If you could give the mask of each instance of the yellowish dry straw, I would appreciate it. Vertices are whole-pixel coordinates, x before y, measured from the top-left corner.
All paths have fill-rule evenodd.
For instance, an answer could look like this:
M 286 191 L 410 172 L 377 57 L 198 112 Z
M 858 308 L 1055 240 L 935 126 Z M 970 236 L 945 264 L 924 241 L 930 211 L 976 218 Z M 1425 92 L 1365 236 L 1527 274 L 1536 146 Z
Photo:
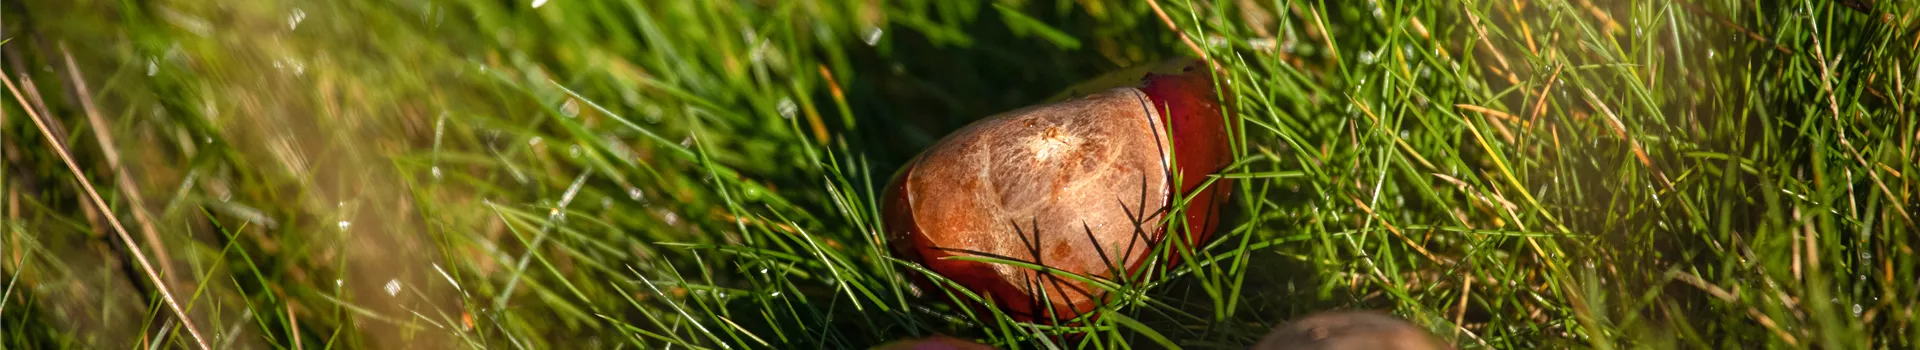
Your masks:
M 184 310 L 178 303 L 170 289 L 157 273 L 147 257 L 117 218 L 111 214 L 111 208 L 105 203 L 74 161 L 66 147 L 58 142 L 43 119 L 34 108 L 30 108 L 28 103 L 11 79 L 4 78 L 7 74 L 4 68 L 0 68 L 0 79 L 30 117 L 47 143 L 54 149 L 76 180 L 84 189 L 92 203 L 102 211 L 117 235 L 152 283 L 161 294 L 165 302 L 192 336 L 201 350 L 209 349 L 207 344 Z

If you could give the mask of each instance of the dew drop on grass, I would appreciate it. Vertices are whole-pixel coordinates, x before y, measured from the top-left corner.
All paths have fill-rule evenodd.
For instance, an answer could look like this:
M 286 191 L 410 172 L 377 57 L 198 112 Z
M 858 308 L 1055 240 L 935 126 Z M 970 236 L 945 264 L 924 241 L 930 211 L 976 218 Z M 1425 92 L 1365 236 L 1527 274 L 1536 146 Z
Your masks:
M 647 123 L 652 124 L 656 124 L 662 121 L 664 113 L 664 110 L 657 105 L 646 105 L 643 110 L 643 114 Z
M 151 77 L 156 75 L 158 70 L 157 63 L 154 59 L 150 57 L 147 61 L 147 66 L 146 75 Z
M 566 211 L 559 208 L 552 208 L 549 212 L 548 220 L 551 222 L 556 223 L 564 222 L 566 219 Z
M 884 31 L 880 28 L 873 25 L 869 24 L 864 27 L 862 37 L 863 42 L 870 46 L 875 46 L 884 35 Z
M 797 106 L 791 98 L 787 97 L 782 97 L 777 104 L 777 110 L 783 119 L 792 119 L 795 115 L 797 111 Z
M 289 28 L 291 30 L 297 29 L 300 24 L 308 15 L 300 8 L 293 9 L 288 18 Z
M 764 66 L 766 62 L 767 53 L 772 50 L 770 42 L 766 40 L 762 40 L 757 42 L 752 43 L 752 48 L 749 55 L 750 62 L 757 66 Z
M 772 50 L 770 41 L 760 37 L 757 32 L 750 27 L 743 27 L 740 31 L 743 42 L 750 47 L 749 60 L 756 65 L 764 65 L 767 57 L 767 53 Z
M 1272 38 L 1257 38 L 1248 40 L 1248 45 L 1252 48 L 1259 51 L 1270 52 L 1276 48 L 1278 44 L 1277 40 Z
M 580 108 L 577 102 L 573 98 L 568 98 L 559 109 L 563 116 L 570 118 L 577 116 L 580 112 Z
M 634 89 L 621 89 L 620 94 L 623 102 L 629 105 L 641 105 L 640 96 Z
M 539 8 L 546 4 L 549 0 L 532 0 L 531 5 L 534 8 Z
M 350 221 L 345 220 L 341 220 L 337 222 L 338 229 L 343 232 L 349 230 L 352 224 Z
M 576 144 L 569 147 L 569 158 L 579 158 L 582 153 L 582 148 Z
M 537 146 L 543 141 L 543 137 L 536 136 L 526 141 L 530 148 L 531 147 Z
M 1370 51 L 1363 51 L 1359 56 L 1360 62 L 1364 65 L 1372 65 L 1375 61 L 1375 54 Z
M 397 293 L 402 289 L 401 283 L 396 279 L 390 279 L 384 286 L 384 290 L 391 296 L 397 296 Z
M 442 178 L 442 170 L 437 166 L 433 166 L 430 170 L 433 179 L 438 180 Z
M 642 190 L 636 187 L 631 187 L 627 189 L 627 193 L 630 199 L 636 201 L 642 201 L 644 197 L 644 194 Z

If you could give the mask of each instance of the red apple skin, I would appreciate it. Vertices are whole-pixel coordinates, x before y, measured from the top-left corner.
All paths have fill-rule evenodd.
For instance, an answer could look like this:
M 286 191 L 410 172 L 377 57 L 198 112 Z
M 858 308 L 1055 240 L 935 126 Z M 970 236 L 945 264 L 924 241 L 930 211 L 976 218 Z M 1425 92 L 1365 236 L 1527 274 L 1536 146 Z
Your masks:
M 1054 104 L 1031 107 L 987 118 L 954 132 L 912 161 L 891 184 L 885 213 L 891 241 L 900 254 L 978 294 L 1018 321 L 1066 320 L 1093 310 L 1102 296 L 1098 287 L 1060 274 L 996 263 L 950 259 L 957 256 L 988 257 L 1035 263 L 1068 273 L 1116 280 L 1138 269 L 1161 232 L 1157 226 L 1170 199 L 1165 145 L 1170 144 L 1156 114 L 1147 109 L 1151 99 L 1135 88 L 1120 88 Z
M 1315 314 L 1278 326 L 1249 349 L 1258 350 L 1444 350 L 1453 348 L 1435 337 L 1425 329 L 1399 318 L 1385 313 L 1368 311 L 1337 312 Z
M 951 281 L 972 291 L 981 297 L 995 299 L 1004 311 L 1014 315 L 1021 315 L 1023 321 L 1032 321 L 1037 301 L 1009 302 L 1007 297 L 1027 294 L 998 275 L 984 263 L 949 259 L 958 253 L 939 249 L 920 228 L 912 213 L 912 207 L 908 197 L 905 178 L 909 165 L 891 182 L 884 195 L 883 216 L 889 235 L 890 247 L 905 260 L 913 261 Z M 938 287 L 923 276 L 915 276 L 922 290 L 944 299 Z M 967 299 L 956 293 L 956 298 Z M 1019 299 L 1032 299 L 1027 296 Z
M 1192 62 L 1182 66 L 1178 74 L 1149 73 L 1140 89 L 1152 99 L 1171 129 L 1179 175 L 1181 179 L 1180 194 L 1192 193 L 1206 182 L 1207 176 L 1226 170 L 1232 160 L 1229 148 L 1230 127 L 1223 115 L 1215 84 L 1204 62 Z M 1193 195 L 1194 200 L 1189 203 L 1185 214 L 1192 244 L 1201 245 L 1208 241 L 1219 224 L 1220 211 L 1232 192 L 1232 181 L 1222 177 L 1211 186 Z
M 1133 228 L 1094 230 L 1143 211 L 1155 222 L 1183 195 L 1199 191 L 1187 205 L 1183 229 L 1192 245 L 1200 245 L 1210 238 L 1231 188 L 1225 178 L 1200 191 L 1208 176 L 1229 166 L 1228 131 L 1211 77 L 1200 62 L 1190 60 L 1162 65 L 1150 73 L 1134 75 L 1133 84 L 1080 98 L 1019 110 L 981 120 L 947 137 L 903 167 L 884 190 L 882 214 L 892 248 L 905 260 L 914 261 L 990 301 L 1016 320 L 1045 322 L 1070 319 L 1094 309 L 1106 297 L 1088 285 L 1068 278 L 1029 271 L 1020 276 L 1001 264 L 951 259 L 995 250 L 979 241 L 1039 242 L 1033 254 L 1008 253 L 998 257 L 1033 262 L 1064 271 L 1110 279 L 1121 278 L 1088 265 L 1100 261 L 1122 264 L 1122 272 L 1133 276 L 1142 266 L 1151 244 L 1133 244 L 1126 234 L 1141 235 Z M 1095 154 L 1069 162 L 1025 162 L 1023 157 L 1006 158 L 1008 143 L 1030 148 L 1052 138 L 1038 137 L 1027 128 L 1044 127 L 1051 136 L 1056 126 L 1089 141 L 1061 152 L 1066 157 Z M 1087 227 L 1084 237 L 1097 241 L 1084 244 L 1052 237 L 1037 237 L 1025 230 L 981 228 L 1004 223 L 1023 228 L 1028 223 L 1057 232 Z M 1103 205 L 1113 198 L 1145 197 L 1145 202 L 1117 210 Z M 1166 226 L 1142 226 L 1149 243 L 1166 238 Z M 943 300 L 946 296 L 924 278 L 915 278 L 929 294 Z M 1152 183 L 1118 186 L 1127 179 L 1150 179 Z M 1001 206 L 1029 207 L 1033 201 L 1042 209 L 1008 210 Z M 1123 170 L 1142 177 L 1111 176 Z M 1181 178 L 1178 191 L 1172 191 L 1174 176 Z M 1169 157 L 1178 169 L 1166 169 Z M 1064 222 L 1082 226 L 1058 226 Z M 1152 115 L 1142 108 L 1152 106 Z

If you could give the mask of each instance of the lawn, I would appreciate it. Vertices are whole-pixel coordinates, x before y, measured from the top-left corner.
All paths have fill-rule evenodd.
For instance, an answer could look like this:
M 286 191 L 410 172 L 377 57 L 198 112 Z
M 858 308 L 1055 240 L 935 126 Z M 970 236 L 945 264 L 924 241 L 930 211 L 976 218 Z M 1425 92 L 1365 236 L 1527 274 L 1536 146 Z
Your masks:
M 1011 349 L 1244 348 L 1281 322 L 1328 310 L 1380 310 L 1404 318 L 1463 348 L 1920 348 L 1920 258 L 1920 148 L 1920 4 L 1910 0 L 1436 1 L 1161 0 L 516 0 L 0 1 L 0 291 L 0 348 L 532 348 L 861 349 L 894 340 L 945 334 Z M 1226 224 L 1206 242 L 1137 280 L 1107 284 L 1110 302 L 1079 322 L 1024 323 L 996 311 L 954 306 L 979 295 L 911 283 L 924 269 L 888 250 L 880 196 L 897 169 L 952 130 L 997 113 L 1037 104 L 1102 73 L 1175 57 L 1200 57 L 1218 66 L 1232 126 L 1233 166 L 1201 181 L 1234 181 Z

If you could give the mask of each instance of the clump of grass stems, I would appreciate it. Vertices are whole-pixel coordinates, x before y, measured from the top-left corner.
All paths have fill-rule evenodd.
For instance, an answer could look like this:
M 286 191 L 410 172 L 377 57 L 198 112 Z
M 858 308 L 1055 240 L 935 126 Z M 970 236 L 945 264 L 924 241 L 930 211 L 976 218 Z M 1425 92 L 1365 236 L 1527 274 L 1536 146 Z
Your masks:
M 78 1 L 0 3 L 0 62 L 17 97 L 0 102 L 0 347 L 98 347 L 859 348 L 903 338 L 945 333 L 1008 348 L 1242 348 L 1284 320 L 1335 308 L 1389 310 L 1467 348 L 1687 348 L 1751 344 L 1771 347 L 1906 348 L 1915 346 L 1917 166 L 1920 14 L 1911 2 L 1814 1 L 1533 2 L 1108 1 L 376 1 Z M 907 277 L 927 271 L 888 252 L 876 199 L 895 168 L 947 132 L 980 117 L 1034 103 L 1096 73 L 1173 56 L 1205 56 L 1217 64 L 1231 105 L 1236 163 L 1205 182 L 1237 181 L 1231 218 L 1211 242 L 1167 241 L 1154 258 L 1180 260 L 1139 280 L 1097 281 L 1114 299 L 1078 322 L 1021 323 L 994 309 L 955 307 L 983 297 L 958 288 L 918 289 Z M 47 133 L 26 126 L 29 114 L 44 116 Z

